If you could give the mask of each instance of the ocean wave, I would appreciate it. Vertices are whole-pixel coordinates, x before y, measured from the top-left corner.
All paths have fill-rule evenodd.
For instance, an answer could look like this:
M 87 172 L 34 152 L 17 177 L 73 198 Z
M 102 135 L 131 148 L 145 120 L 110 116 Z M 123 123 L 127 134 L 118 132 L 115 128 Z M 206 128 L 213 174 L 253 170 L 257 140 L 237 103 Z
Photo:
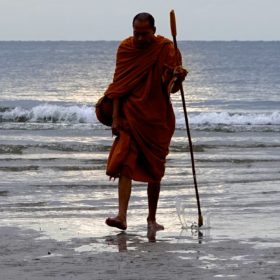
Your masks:
M 33 107 L 30 109 L 26 109 L 19 107 L 14 108 L 5 110 L 0 113 L 0 121 L 5 122 L 5 121 L 14 122 L 56 122 L 79 123 L 93 123 L 97 121 L 93 112 L 93 108 L 85 105 L 81 106 L 64 106 L 56 105 L 44 104 Z
M 218 112 L 207 112 L 190 114 L 190 123 L 196 125 L 280 125 L 280 111 L 275 111 L 268 113 L 240 113 Z M 177 116 L 177 124 L 181 125 L 184 124 L 184 117 L 182 113 Z
M 89 123 L 95 125 L 99 125 L 94 112 L 94 107 L 85 105 L 79 106 L 64 106 L 58 105 L 45 104 L 36 106 L 29 109 L 25 109 L 21 107 L 11 108 L 7 108 L 0 110 L 0 122 L 40 122 L 69 123 Z M 225 125 L 280 125 L 280 111 L 275 111 L 268 113 L 241 113 L 219 112 L 212 112 L 190 113 L 189 116 L 189 120 L 191 124 L 197 126 L 204 125 L 208 126 Z M 176 124 L 178 128 L 184 127 L 185 122 L 183 112 L 176 112 Z

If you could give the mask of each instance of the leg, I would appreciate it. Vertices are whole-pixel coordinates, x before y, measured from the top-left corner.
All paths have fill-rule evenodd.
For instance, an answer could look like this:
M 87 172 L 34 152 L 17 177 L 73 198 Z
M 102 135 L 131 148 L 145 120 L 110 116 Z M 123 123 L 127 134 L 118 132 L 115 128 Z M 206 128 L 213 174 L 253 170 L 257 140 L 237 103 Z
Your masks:
M 160 183 L 148 183 L 147 194 L 148 192 L 148 204 L 149 212 L 147 220 L 148 226 L 151 230 L 162 230 L 165 228 L 164 227 L 156 222 L 156 214 L 158 201 L 159 197 L 160 189 Z
M 126 223 L 126 219 L 128 206 L 129 201 L 131 192 L 131 179 L 127 178 L 128 177 L 121 176 L 119 180 L 118 192 L 119 200 L 119 210 L 118 217 L 123 221 Z
M 107 218 L 106 223 L 109 226 L 116 227 L 120 229 L 125 230 L 127 227 L 126 220 L 128 205 L 130 197 L 131 191 L 131 179 L 127 178 L 128 177 L 121 176 L 119 179 L 118 191 L 119 207 L 119 211 L 117 216 L 113 218 Z

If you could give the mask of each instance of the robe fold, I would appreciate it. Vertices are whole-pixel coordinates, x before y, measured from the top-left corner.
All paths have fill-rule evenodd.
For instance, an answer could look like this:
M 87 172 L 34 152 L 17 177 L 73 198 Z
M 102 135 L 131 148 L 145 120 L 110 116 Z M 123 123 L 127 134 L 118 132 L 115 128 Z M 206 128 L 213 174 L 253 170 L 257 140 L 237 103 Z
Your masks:
M 108 160 L 106 174 L 115 178 L 123 175 L 137 181 L 148 182 L 159 182 L 164 174 L 166 157 L 169 151 L 170 141 L 175 129 L 175 118 L 168 91 L 169 82 L 172 78 L 173 71 L 176 65 L 181 64 L 181 56 L 177 54 L 171 41 L 161 36 L 156 36 L 154 41 L 148 48 L 142 49 L 136 48 L 132 37 L 125 39 L 120 45 L 117 52 L 116 67 L 113 81 L 109 86 L 105 93 L 108 98 L 119 98 L 120 102 L 120 117 L 122 121 L 122 126 L 120 135 L 116 138 L 111 150 Z M 130 174 L 127 174 L 123 171 L 125 166 L 130 168 Z

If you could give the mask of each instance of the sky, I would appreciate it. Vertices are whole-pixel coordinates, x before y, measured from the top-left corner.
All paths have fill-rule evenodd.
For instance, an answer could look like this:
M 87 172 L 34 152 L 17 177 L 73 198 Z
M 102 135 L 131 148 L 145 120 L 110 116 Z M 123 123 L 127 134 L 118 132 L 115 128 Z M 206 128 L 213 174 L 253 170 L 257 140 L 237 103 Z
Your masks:
M 150 13 L 156 18 L 157 33 L 170 38 L 169 13 L 172 8 L 176 12 L 178 40 L 280 40 L 280 0 L 137 0 L 19 0 L 0 0 L 0 41 L 15 40 L 120 40 L 132 34 L 131 22 L 136 13 L 145 11 Z

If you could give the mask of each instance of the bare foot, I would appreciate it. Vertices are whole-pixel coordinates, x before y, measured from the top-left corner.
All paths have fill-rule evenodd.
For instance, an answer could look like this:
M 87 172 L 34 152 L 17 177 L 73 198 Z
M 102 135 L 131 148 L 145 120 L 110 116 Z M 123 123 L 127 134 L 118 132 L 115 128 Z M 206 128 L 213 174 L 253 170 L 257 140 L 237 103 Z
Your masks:
M 148 221 L 150 220 L 147 221 L 148 225 L 148 229 L 154 231 L 164 230 L 164 226 L 159 224 L 155 221 Z
M 127 226 L 126 221 L 122 221 L 119 217 L 109 218 L 111 217 L 107 218 L 105 222 L 108 226 L 115 227 L 122 230 L 126 230 Z
M 164 230 L 164 226 L 159 224 L 155 221 L 151 221 L 147 220 L 148 225 L 147 230 L 147 235 L 149 242 L 156 242 L 156 235 L 157 231 L 162 230 Z

